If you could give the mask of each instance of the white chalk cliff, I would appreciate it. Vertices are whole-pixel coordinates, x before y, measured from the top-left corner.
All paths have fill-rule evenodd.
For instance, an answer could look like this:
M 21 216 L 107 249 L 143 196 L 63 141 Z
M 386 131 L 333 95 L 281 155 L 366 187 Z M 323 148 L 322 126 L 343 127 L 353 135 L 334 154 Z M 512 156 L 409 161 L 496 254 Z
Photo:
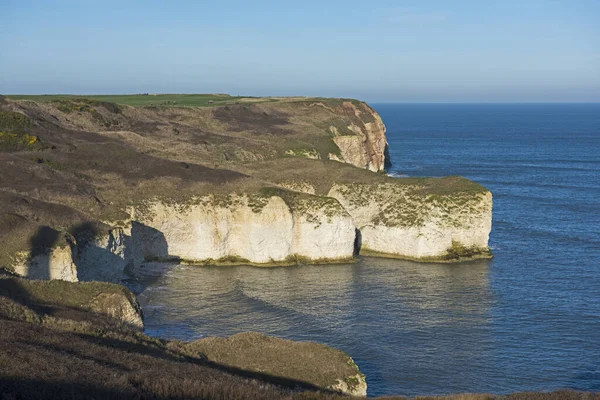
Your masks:
M 143 259 L 160 259 L 169 256 L 194 262 L 229 262 L 242 261 L 260 264 L 288 262 L 296 258 L 326 261 L 347 260 L 352 258 L 354 250 L 355 230 L 352 218 L 335 199 L 327 199 L 306 195 L 296 195 L 289 192 L 293 199 L 276 196 L 243 196 L 231 195 L 222 200 L 212 196 L 196 199 L 188 204 L 168 204 L 158 201 L 149 203 L 142 212 L 133 209 L 133 219 L 138 222 L 139 235 L 133 235 L 134 246 L 142 247 Z
M 74 282 L 81 281 L 91 281 L 120 282 L 126 263 L 125 237 L 122 229 L 117 228 L 92 237 L 84 243 L 79 243 L 71 236 L 66 234 L 67 238 L 66 243 L 47 249 L 38 249 L 31 251 L 17 253 L 13 259 L 13 270 L 16 274 L 33 279 L 57 279 Z
M 361 254 L 375 253 L 419 260 L 438 259 L 443 260 L 454 247 L 459 246 L 476 253 L 480 256 L 488 256 L 488 243 L 492 220 L 492 197 L 490 192 L 436 195 L 416 195 L 421 188 L 391 184 L 363 185 L 336 185 L 330 190 L 329 195 L 339 200 L 352 217 L 357 228 L 360 232 Z
M 288 118 L 318 116 L 319 126 L 301 125 L 318 130 L 320 136 L 310 133 L 288 142 L 297 146 L 284 152 L 286 157 L 316 158 L 320 160 L 294 160 L 297 164 L 285 164 L 283 158 L 274 159 L 270 167 L 261 166 L 260 184 L 246 191 L 231 182 L 228 190 L 207 190 L 196 196 L 188 194 L 171 199 L 164 193 L 154 199 L 152 189 L 145 191 L 141 199 L 131 199 L 127 220 L 108 224 L 101 232 L 82 239 L 63 232 L 63 240 L 51 247 L 11 253 L 12 269 L 17 274 L 33 278 L 75 281 L 119 281 L 126 265 L 137 266 L 145 261 L 173 259 L 201 263 L 291 264 L 298 262 L 336 262 L 352 259 L 357 253 L 429 261 L 458 261 L 464 258 L 489 257 L 488 241 L 491 228 L 492 196 L 485 188 L 458 176 L 441 179 L 394 179 L 323 160 L 327 158 L 375 172 L 384 172 L 388 161 L 385 127 L 379 115 L 363 102 L 338 100 L 331 102 L 316 101 L 299 106 L 284 102 L 274 111 Z M 245 107 L 235 111 L 241 113 L 238 118 L 229 109 L 219 121 L 269 121 L 269 113 L 252 114 Z M 234 176 L 223 180 L 249 179 L 256 170 L 245 171 L 246 175 L 221 169 L 220 174 Z M 282 165 L 293 165 L 285 170 L 284 179 L 270 176 L 280 160 Z M 169 178 L 168 182 L 181 182 L 181 187 L 194 184 L 194 176 L 182 175 L 187 178 Z M 191 165 L 183 162 L 171 169 L 186 171 Z M 218 117 L 201 115 L 207 121 L 216 124 Z M 321 145 L 311 149 L 311 138 Z M 122 204 L 118 211 L 124 214 L 126 205 Z M 248 137 L 235 137 L 245 143 Z M 265 129 L 280 129 L 265 124 Z M 290 135 L 289 131 L 282 131 L 281 136 Z

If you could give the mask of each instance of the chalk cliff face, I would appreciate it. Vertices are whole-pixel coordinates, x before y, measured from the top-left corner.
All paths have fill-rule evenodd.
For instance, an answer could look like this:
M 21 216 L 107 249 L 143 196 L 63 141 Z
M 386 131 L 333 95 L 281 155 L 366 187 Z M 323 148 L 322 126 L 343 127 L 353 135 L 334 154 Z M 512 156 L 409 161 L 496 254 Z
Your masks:
M 56 279 L 74 282 L 78 281 L 76 264 L 75 266 L 72 250 L 70 246 L 57 247 L 41 252 L 20 252 L 15 255 L 13 263 L 13 272 L 21 276 L 33 279 Z
M 211 196 L 195 199 L 188 204 L 167 204 L 160 202 L 150 202 L 143 210 L 133 210 L 133 217 L 138 223 L 136 231 L 140 233 L 133 235 L 134 246 L 141 247 L 144 259 L 161 259 L 173 257 L 195 262 L 248 262 L 260 264 L 290 262 L 296 259 L 331 261 L 349 259 L 353 257 L 355 236 L 354 225 L 351 218 L 336 200 L 286 192 L 285 200 L 278 196 L 246 196 L 230 195 L 219 198 Z
M 420 185 L 396 185 L 388 182 L 387 184 L 364 184 L 336 185 L 330 190 L 329 195 L 339 200 L 352 217 L 361 235 L 361 254 L 379 254 L 419 260 L 455 261 L 464 256 L 475 257 L 489 257 L 488 242 L 492 219 L 492 195 L 483 188 L 469 188 L 469 191 L 438 194 L 434 192 L 428 193 Z
M 122 229 L 113 229 L 106 233 L 87 233 L 88 238 L 79 242 L 69 234 L 65 234 L 67 243 L 50 248 L 39 248 L 28 251 L 17 252 L 13 260 L 13 272 L 21 276 L 33 279 L 57 279 L 74 282 L 81 281 L 89 281 L 120 282 L 126 262 L 125 253 L 125 237 Z
M 220 107 L 136 107 L 79 99 L 42 102 L 3 100 L 0 107 L 0 143 L 0 266 L 30 278 L 118 282 L 126 265 L 136 266 L 147 260 L 177 259 L 205 263 L 289 264 L 299 262 L 327 262 L 347 260 L 357 253 L 430 260 L 458 261 L 465 258 L 490 256 L 487 245 L 491 224 L 491 194 L 484 188 L 462 178 L 393 179 L 382 174 L 388 162 L 385 127 L 379 115 L 365 103 L 347 99 L 290 98 L 237 100 Z

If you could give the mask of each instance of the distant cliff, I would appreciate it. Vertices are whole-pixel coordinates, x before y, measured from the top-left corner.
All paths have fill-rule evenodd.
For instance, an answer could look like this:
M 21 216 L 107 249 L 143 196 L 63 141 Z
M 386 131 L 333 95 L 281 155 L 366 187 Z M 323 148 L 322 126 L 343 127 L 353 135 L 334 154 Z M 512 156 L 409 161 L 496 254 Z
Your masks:
M 422 260 L 454 261 L 490 256 L 487 245 L 491 222 L 492 195 L 483 187 L 460 177 L 421 179 L 393 179 L 382 174 L 388 162 L 385 127 L 378 114 L 365 103 L 347 99 L 279 98 L 225 100 L 209 107 L 161 105 L 131 106 L 79 98 L 49 97 L 36 101 L 1 99 L 0 104 L 0 242 L 0 265 L 21 275 L 45 279 L 118 281 L 124 269 L 150 260 L 173 259 L 199 263 L 284 265 L 298 263 L 347 261 L 359 253 Z

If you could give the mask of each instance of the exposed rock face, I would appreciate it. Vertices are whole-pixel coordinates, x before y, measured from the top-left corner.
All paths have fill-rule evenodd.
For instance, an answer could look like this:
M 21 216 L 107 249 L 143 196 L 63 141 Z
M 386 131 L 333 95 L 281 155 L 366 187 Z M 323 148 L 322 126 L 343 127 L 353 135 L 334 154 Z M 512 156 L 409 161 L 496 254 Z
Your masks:
M 290 378 L 308 383 L 325 389 L 329 389 L 355 396 L 366 396 L 367 387 L 365 376 L 361 373 L 351 357 L 339 350 L 320 344 L 308 342 L 297 342 L 281 339 L 252 332 L 236 334 L 229 338 L 210 337 L 189 344 L 190 348 L 205 356 L 211 361 L 251 371 L 257 371 L 284 378 Z
M 110 230 L 107 234 L 92 237 L 89 241 L 75 246 L 74 253 L 76 253 L 75 262 L 77 269 L 78 279 L 81 281 L 101 281 L 118 283 L 121 279 L 126 262 L 126 254 L 124 233 L 122 229 L 117 228 Z
M 385 134 L 386 130 L 380 116 L 373 110 L 365 104 L 361 102 L 358 106 L 350 102 L 345 102 L 344 107 L 350 109 L 358 119 L 357 124 L 352 123 L 347 127 L 355 135 L 339 135 L 338 129 L 331 129 L 335 133 L 334 142 L 339 148 L 344 161 L 360 168 L 364 168 L 374 172 L 381 172 L 385 171 L 386 163 L 390 161 L 386 159 L 386 152 L 387 142 Z M 337 160 L 336 156 L 329 158 Z
M 56 279 L 74 282 L 78 281 L 76 265 L 73 260 L 73 254 L 70 246 L 57 247 L 41 252 L 21 252 L 16 255 L 13 266 L 13 272 L 21 276 L 33 279 Z
M 128 326 L 136 329 L 142 331 L 144 327 L 141 310 L 139 306 L 132 296 L 127 296 L 126 294 L 117 292 L 118 293 L 102 293 L 95 297 L 90 303 L 89 307 L 91 311 L 106 315 L 127 325 Z
M 300 195 L 289 192 L 286 200 L 278 196 L 229 196 L 219 199 L 213 196 L 198 199 L 187 205 L 154 202 L 147 205 L 144 211 L 134 210 L 133 218 L 141 223 L 137 228 L 139 235 L 132 231 L 134 246 L 141 247 L 144 259 L 161 259 L 169 256 L 197 262 L 247 262 L 265 264 L 292 260 L 297 257 L 311 261 L 324 260 L 343 260 L 352 258 L 354 249 L 355 229 L 351 218 L 335 199 L 320 198 L 316 196 Z
M 352 216 L 355 224 L 360 231 L 361 254 L 375 253 L 419 260 L 439 260 L 456 261 L 462 254 L 451 254 L 457 248 L 470 257 L 489 257 L 488 242 L 492 219 L 492 196 L 488 191 L 441 194 L 423 194 L 423 189 L 418 186 L 402 186 L 391 184 L 383 184 L 367 185 L 335 185 L 328 195 L 337 199 Z
M 57 279 L 74 282 L 81 281 L 101 281 L 118 283 L 121 279 L 126 262 L 125 253 L 125 239 L 122 229 L 114 229 L 105 234 L 96 234 L 88 232 L 85 239 L 81 238 L 78 243 L 71 235 L 63 234 L 69 239 L 67 244 L 49 248 L 37 248 L 27 252 L 20 252 L 14 257 L 13 270 L 18 275 L 32 279 Z
M 367 395 L 367 385 L 365 377 L 360 371 L 357 375 L 349 376 L 344 379 L 337 380 L 337 383 L 329 387 L 336 391 L 347 394 L 351 396 L 363 396 L 363 397 Z

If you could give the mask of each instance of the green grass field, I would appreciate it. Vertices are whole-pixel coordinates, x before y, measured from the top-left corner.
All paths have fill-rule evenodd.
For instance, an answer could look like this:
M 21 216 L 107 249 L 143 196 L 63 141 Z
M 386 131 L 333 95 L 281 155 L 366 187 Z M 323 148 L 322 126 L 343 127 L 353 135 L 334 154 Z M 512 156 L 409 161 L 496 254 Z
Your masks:
M 27 100 L 39 102 L 48 102 L 62 100 L 72 100 L 82 98 L 125 105 L 138 106 L 186 106 L 203 107 L 220 106 L 242 102 L 242 103 L 263 102 L 277 101 L 277 99 L 271 98 L 232 96 L 222 94 L 136 94 L 134 95 L 6 95 L 7 98 L 15 100 Z

